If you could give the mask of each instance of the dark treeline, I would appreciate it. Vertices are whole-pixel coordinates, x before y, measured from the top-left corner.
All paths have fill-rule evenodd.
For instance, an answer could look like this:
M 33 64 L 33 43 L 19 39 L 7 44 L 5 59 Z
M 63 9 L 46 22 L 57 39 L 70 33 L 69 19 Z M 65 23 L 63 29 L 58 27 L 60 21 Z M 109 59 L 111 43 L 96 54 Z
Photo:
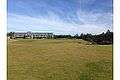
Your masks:
M 100 45 L 109 44 L 113 44 L 113 32 L 109 32 L 111 31 L 109 30 L 105 33 L 104 33 L 96 35 L 88 34 L 89 33 L 85 34 L 81 33 L 81 35 L 76 34 L 76 35 L 73 36 L 69 35 L 54 35 L 55 40 L 56 39 L 58 38 L 62 38 L 75 39 L 81 39 L 92 42 L 94 44 L 102 44 Z
M 70 35 L 54 35 L 54 39 L 62 38 L 66 38 L 71 39 L 74 37 Z
M 85 34 L 81 34 L 80 37 L 81 39 L 92 42 L 93 43 L 102 44 L 100 45 L 109 44 L 113 44 L 113 32 L 110 32 L 109 30 L 105 33 L 104 33 L 97 35 Z

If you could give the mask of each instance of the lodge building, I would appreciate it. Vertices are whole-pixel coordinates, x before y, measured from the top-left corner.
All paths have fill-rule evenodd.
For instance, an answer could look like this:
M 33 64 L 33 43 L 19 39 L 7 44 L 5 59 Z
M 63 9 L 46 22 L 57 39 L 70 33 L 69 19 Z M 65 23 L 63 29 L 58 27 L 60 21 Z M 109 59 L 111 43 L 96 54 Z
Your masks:
M 33 32 L 15 32 L 14 34 L 14 38 L 32 38 L 30 39 L 39 38 L 53 38 L 53 33 L 45 33 Z

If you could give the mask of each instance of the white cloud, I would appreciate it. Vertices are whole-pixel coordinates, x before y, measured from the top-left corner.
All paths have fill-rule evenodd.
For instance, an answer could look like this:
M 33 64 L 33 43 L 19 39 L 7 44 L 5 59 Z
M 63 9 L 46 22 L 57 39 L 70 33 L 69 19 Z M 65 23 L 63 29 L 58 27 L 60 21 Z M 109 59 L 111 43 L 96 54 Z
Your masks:
M 9 13 L 8 16 L 8 30 L 11 31 L 47 31 L 54 32 L 56 34 L 68 34 L 85 33 L 100 33 L 107 30 L 109 28 L 106 25 L 110 24 L 113 24 L 108 22 L 111 21 L 108 19 L 111 19 L 111 14 L 105 14 L 107 13 L 102 14 L 98 13 L 88 13 L 81 11 L 77 11 L 76 14 L 77 12 L 78 21 L 79 23 L 74 22 L 72 19 L 73 18 L 68 17 L 70 21 L 71 18 L 71 21 L 69 22 L 65 21 L 61 18 L 60 17 L 60 16 L 52 12 L 49 12 L 47 16 L 29 17 L 31 16 L 20 15 Z M 78 24 L 82 22 L 84 24 Z M 110 27 L 110 30 L 112 26 L 110 25 L 109 29 Z

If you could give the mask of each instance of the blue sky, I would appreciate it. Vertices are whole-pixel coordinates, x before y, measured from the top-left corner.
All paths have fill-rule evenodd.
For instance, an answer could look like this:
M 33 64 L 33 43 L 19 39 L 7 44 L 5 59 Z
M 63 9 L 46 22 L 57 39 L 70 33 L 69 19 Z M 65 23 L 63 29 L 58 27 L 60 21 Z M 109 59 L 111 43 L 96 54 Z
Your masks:
M 22 32 L 26 31 L 41 32 L 52 32 L 55 34 L 70 34 L 89 33 L 96 34 L 107 31 L 109 28 L 112 32 L 112 20 L 113 14 L 112 10 L 113 6 L 112 4 L 112 0 L 8 0 L 8 23 L 7 21 L 8 27 L 8 32 L 13 31 Z

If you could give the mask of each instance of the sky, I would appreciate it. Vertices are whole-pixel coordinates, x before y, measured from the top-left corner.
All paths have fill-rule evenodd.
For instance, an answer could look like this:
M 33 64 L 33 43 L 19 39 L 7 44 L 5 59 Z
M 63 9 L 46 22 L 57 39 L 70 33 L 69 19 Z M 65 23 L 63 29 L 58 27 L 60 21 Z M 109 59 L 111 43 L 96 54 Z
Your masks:
M 108 29 L 112 31 L 113 25 L 112 26 L 113 14 L 113 9 L 112 11 L 113 6 L 112 4 L 112 0 L 8 0 L 7 13 L 8 20 L 7 23 L 8 32 L 14 31 L 15 32 L 24 32 L 28 31 L 37 32 L 51 32 L 55 34 L 70 34 L 74 35 L 75 34 L 83 33 L 100 34 L 98 33 L 106 32 Z

